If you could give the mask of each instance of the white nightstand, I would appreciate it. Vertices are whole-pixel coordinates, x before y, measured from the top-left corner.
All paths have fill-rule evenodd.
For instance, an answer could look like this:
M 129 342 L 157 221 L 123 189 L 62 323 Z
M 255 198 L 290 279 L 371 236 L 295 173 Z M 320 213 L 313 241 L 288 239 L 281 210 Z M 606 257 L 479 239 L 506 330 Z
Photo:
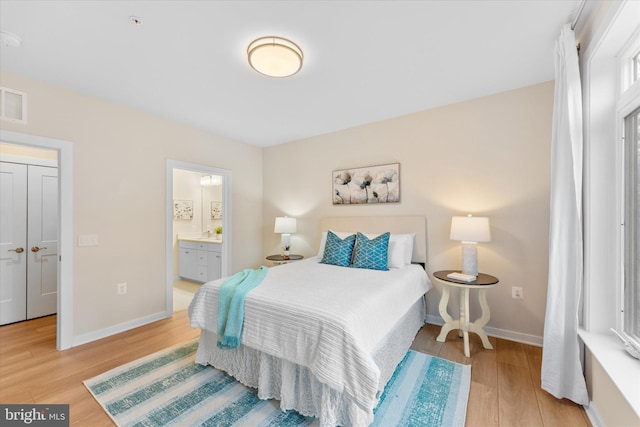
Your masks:
M 479 273 L 476 280 L 471 282 L 465 282 L 452 279 L 447 277 L 448 273 L 459 272 L 454 270 L 445 270 L 433 273 L 434 278 L 438 283 L 442 285 L 442 293 L 439 305 L 439 312 L 445 323 L 442 327 L 441 331 L 436 340 L 440 342 L 445 342 L 448 333 L 454 329 L 459 329 L 464 339 L 464 352 L 466 357 L 470 357 L 468 332 L 476 333 L 482 341 L 484 348 L 489 349 L 493 349 L 483 328 L 487 323 L 490 317 L 490 310 L 486 298 L 486 290 L 496 285 L 500 281 L 495 277 L 487 274 Z M 456 321 L 448 314 L 447 308 L 450 292 L 450 287 L 456 287 L 461 289 L 460 298 L 460 318 Z M 482 314 L 480 318 L 473 322 L 469 322 L 469 291 L 472 289 L 479 289 L 478 296 L 480 305 L 482 310 Z

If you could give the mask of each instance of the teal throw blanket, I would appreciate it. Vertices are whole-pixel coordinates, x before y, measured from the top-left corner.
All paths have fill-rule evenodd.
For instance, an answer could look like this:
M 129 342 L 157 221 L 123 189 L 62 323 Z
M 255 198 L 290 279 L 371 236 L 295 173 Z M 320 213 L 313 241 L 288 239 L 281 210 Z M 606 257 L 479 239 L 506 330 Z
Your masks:
M 268 271 L 268 267 L 262 266 L 256 270 L 247 269 L 232 276 L 223 283 L 219 291 L 218 300 L 218 317 L 217 321 L 218 329 L 218 337 L 217 346 L 220 348 L 235 348 L 240 345 L 244 316 L 244 306 L 246 297 L 249 292 L 261 283 Z

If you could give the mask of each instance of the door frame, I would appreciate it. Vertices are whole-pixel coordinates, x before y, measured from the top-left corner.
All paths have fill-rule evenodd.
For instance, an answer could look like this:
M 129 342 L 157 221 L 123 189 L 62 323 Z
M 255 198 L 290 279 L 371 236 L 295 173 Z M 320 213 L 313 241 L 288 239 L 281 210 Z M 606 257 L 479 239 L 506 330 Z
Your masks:
M 232 249 L 232 202 L 231 198 L 232 180 L 232 171 L 226 169 L 167 159 L 166 166 L 166 189 L 165 193 L 166 201 L 166 220 L 165 233 L 166 267 L 166 311 L 170 316 L 173 311 L 173 283 L 175 279 L 173 272 L 174 259 L 173 238 L 173 173 L 174 169 L 187 170 L 206 174 L 223 176 L 222 190 L 222 225 L 224 232 L 224 243 L 222 246 L 222 277 L 230 275 L 232 267 L 231 257 Z
M 0 129 L 0 140 L 7 143 L 38 147 L 58 151 L 58 157 L 57 164 L 59 176 L 58 180 L 59 202 L 58 212 L 59 246 L 57 289 L 56 347 L 59 350 L 71 348 L 73 344 L 73 278 L 74 258 L 73 233 L 73 143 L 66 141 Z

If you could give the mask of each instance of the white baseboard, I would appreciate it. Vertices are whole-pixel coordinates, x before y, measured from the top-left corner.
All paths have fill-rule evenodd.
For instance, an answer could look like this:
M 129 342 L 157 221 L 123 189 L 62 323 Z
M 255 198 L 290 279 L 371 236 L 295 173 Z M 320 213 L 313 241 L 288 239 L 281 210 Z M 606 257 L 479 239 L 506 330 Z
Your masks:
M 584 409 L 593 427 L 605 427 L 605 426 L 600 417 L 592 401 L 591 401 L 589 405 L 588 406 L 584 405 L 583 406 Z
M 72 342 L 72 347 L 78 346 L 84 344 L 104 338 L 132 329 L 163 319 L 173 316 L 171 312 L 165 311 L 140 318 L 127 322 L 111 326 L 110 327 L 73 337 Z
M 536 346 L 541 347 L 543 343 L 543 337 L 512 331 L 497 328 L 487 327 L 486 326 L 482 329 L 490 336 Z M 444 325 L 444 320 L 439 316 L 427 315 L 427 323 L 438 325 Z

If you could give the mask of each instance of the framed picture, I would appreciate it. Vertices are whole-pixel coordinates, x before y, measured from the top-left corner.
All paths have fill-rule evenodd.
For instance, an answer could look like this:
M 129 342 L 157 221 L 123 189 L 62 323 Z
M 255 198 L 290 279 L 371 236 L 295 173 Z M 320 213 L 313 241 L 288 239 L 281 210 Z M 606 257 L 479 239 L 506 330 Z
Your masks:
M 193 200 L 174 200 L 174 219 L 189 220 L 193 219 Z
M 220 201 L 211 201 L 211 219 L 214 220 L 218 219 L 222 219 L 222 202 Z
M 332 199 L 334 205 L 357 204 L 386 203 L 396 203 L 400 202 L 400 186 L 399 163 L 388 164 L 366 167 L 346 169 L 333 171 L 332 178 L 332 188 L 333 192 Z

